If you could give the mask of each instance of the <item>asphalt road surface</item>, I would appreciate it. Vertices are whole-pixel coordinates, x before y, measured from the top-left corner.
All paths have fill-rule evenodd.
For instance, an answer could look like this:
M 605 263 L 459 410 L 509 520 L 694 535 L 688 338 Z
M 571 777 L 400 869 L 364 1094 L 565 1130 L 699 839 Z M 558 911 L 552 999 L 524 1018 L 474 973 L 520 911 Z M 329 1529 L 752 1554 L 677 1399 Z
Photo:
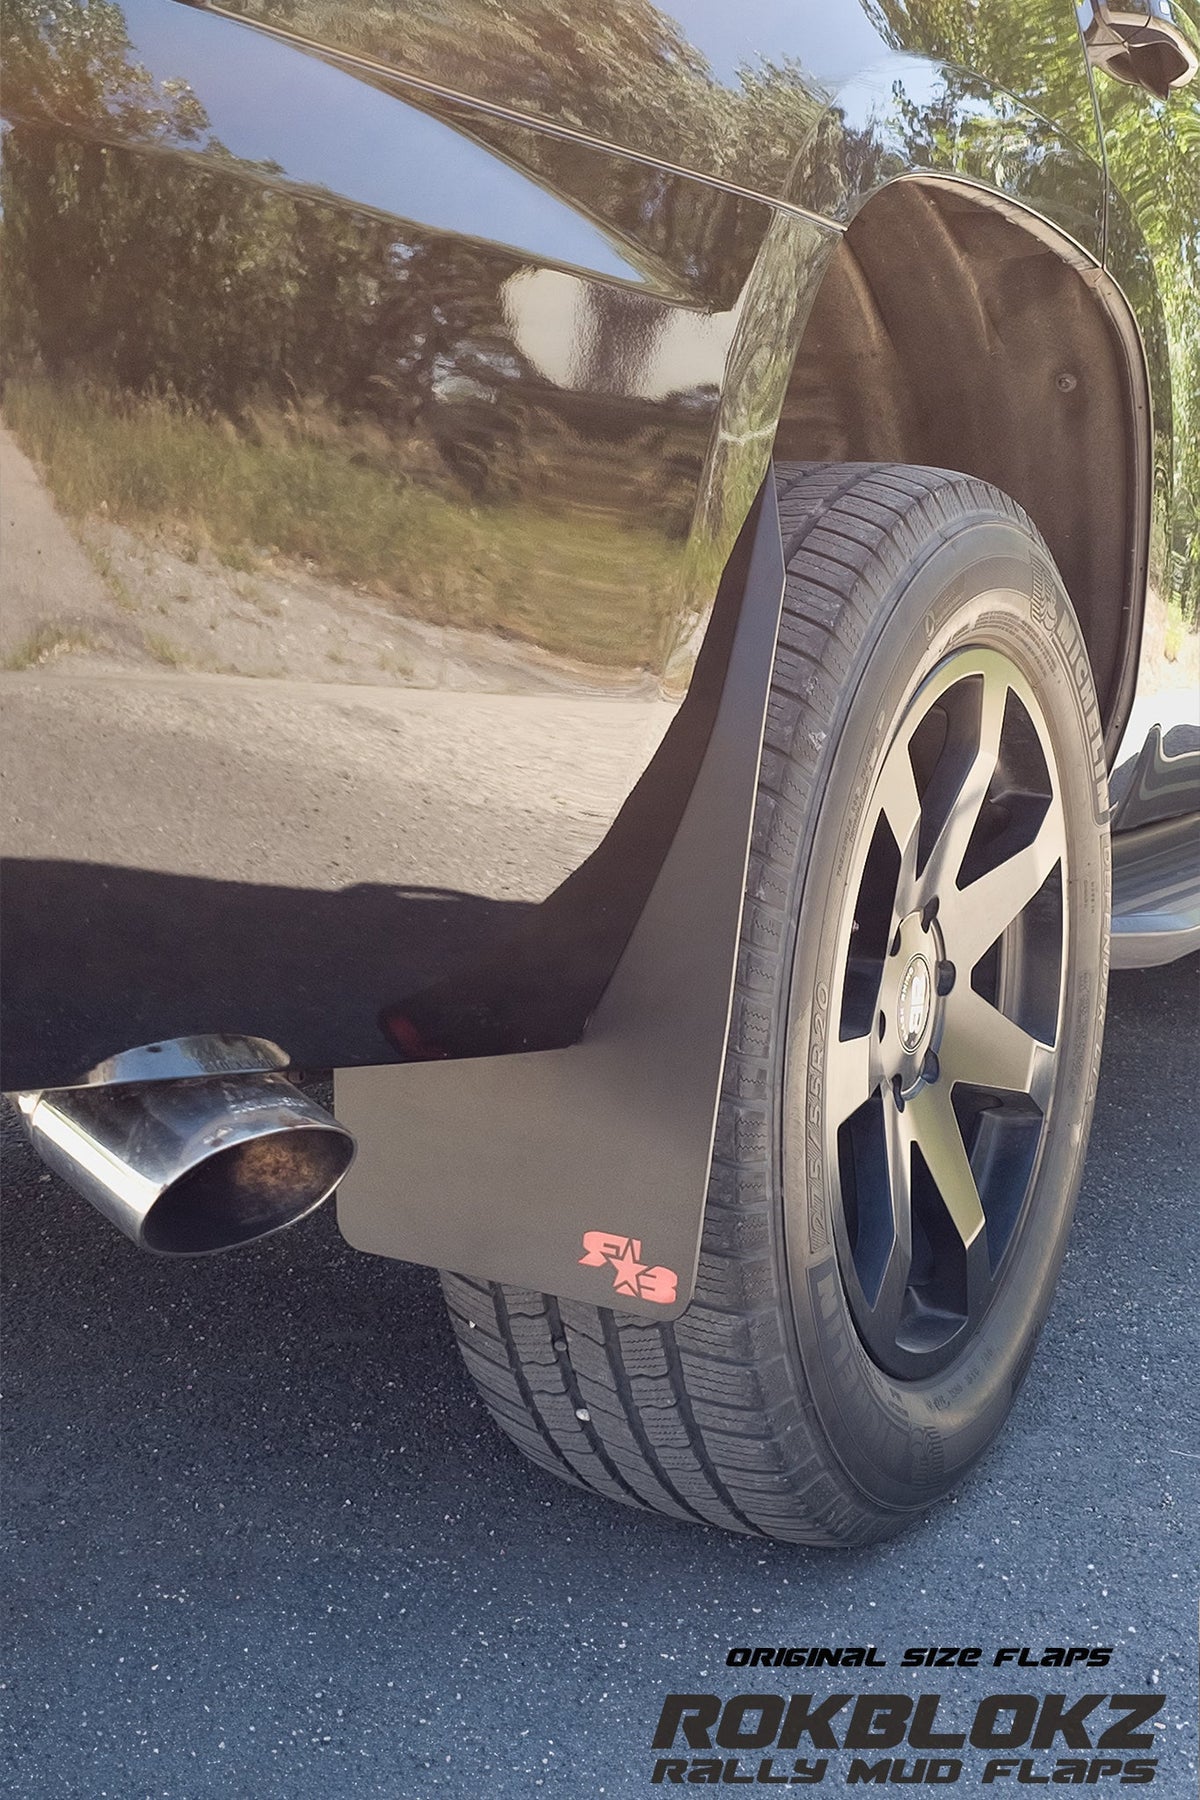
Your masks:
M 9 1140 L 5 1189 L 7 1453 L 7 1792 L 20 1800 L 340 1799 L 353 1796 L 648 1796 L 652 1734 L 665 1691 L 916 1690 L 895 1665 L 906 1646 L 1114 1645 L 1110 1669 L 1086 1674 L 964 1672 L 924 1677 L 960 1722 L 989 1691 L 1160 1692 L 1157 1800 L 1196 1795 L 1196 1633 L 1200 1554 L 1200 1307 L 1200 1130 L 1197 1123 L 1197 959 L 1162 971 L 1116 974 L 1092 1154 L 1058 1300 L 1006 1435 L 958 1496 L 902 1540 L 861 1553 L 820 1554 L 683 1526 L 585 1497 L 528 1468 L 491 1427 L 458 1365 L 432 1273 L 358 1256 L 340 1242 L 329 1210 L 272 1243 L 230 1258 L 172 1267 L 138 1254 Z M 723 1665 L 728 1646 L 869 1644 L 889 1658 L 890 1673 L 738 1672 Z M 975 1789 L 982 1760 L 969 1754 L 960 1791 Z M 1104 1775 L 1086 1792 L 1114 1793 L 1119 1782 Z

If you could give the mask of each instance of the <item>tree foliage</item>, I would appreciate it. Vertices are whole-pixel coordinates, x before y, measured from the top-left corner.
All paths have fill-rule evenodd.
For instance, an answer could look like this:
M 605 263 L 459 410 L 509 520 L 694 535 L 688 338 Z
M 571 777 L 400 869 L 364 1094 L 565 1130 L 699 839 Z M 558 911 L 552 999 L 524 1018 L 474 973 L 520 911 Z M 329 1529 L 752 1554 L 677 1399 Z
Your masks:
M 80 136 L 115 133 L 125 140 L 145 144 L 198 141 L 208 129 L 208 115 L 184 80 L 157 81 L 134 59 L 123 9 L 113 0 L 6 0 L 3 16 L 5 110 L 29 117 L 49 118 Z

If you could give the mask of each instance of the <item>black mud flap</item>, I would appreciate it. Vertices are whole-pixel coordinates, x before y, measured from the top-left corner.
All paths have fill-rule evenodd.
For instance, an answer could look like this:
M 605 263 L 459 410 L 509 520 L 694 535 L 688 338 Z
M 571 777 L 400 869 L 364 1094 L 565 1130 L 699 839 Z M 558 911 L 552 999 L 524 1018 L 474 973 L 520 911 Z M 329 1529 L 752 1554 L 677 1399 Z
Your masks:
M 609 981 L 577 1043 L 531 1052 L 348 1069 L 335 1076 L 335 1113 L 359 1141 L 357 1159 L 338 1192 L 340 1230 L 354 1248 L 661 1319 L 677 1317 L 693 1295 L 724 1057 L 766 708 L 784 585 L 784 565 L 773 477 L 769 477 L 743 532 L 738 582 L 742 592 L 710 734 L 677 829 Z

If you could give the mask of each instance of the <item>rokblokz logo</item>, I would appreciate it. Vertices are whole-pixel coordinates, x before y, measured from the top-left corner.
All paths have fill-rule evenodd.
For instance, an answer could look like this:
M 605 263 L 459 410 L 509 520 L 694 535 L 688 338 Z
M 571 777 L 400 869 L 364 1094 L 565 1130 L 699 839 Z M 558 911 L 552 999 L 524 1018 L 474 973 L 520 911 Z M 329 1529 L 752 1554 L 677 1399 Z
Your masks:
M 617 1293 L 664 1305 L 673 1303 L 677 1296 L 678 1277 L 676 1271 L 661 1265 L 650 1265 L 643 1260 L 642 1241 L 635 1237 L 590 1230 L 583 1235 L 584 1255 L 578 1260 L 581 1266 L 601 1268 L 608 1264 L 614 1271 L 613 1290 Z
M 1138 1754 L 1156 1748 L 1150 1724 L 1163 1706 L 1162 1694 L 1022 1692 L 984 1695 L 966 1715 L 939 1693 L 836 1693 L 826 1695 L 745 1693 L 726 1699 L 712 1693 L 667 1694 L 651 1745 L 658 1754 L 650 1778 L 652 1785 L 823 1785 L 827 1780 L 850 1786 L 941 1786 L 959 1783 L 966 1770 L 961 1751 L 983 1752 L 982 1766 L 968 1775 L 972 1786 L 1092 1786 L 1104 1781 L 1143 1786 L 1156 1780 L 1157 1758 Z M 835 1753 L 853 1753 L 845 1763 Z

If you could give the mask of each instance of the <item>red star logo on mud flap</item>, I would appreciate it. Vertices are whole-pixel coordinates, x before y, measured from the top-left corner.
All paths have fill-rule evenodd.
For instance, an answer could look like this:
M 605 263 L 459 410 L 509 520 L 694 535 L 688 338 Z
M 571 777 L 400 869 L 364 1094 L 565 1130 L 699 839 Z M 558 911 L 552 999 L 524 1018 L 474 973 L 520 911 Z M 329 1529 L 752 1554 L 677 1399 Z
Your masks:
M 608 1258 L 615 1271 L 614 1290 L 639 1297 L 638 1277 L 648 1265 L 638 1260 L 641 1248 L 640 1241 L 629 1240 L 618 1256 Z
M 675 1271 L 661 1265 L 649 1266 L 642 1260 L 642 1241 L 625 1235 L 593 1231 L 583 1234 L 584 1255 L 579 1259 L 580 1265 L 594 1268 L 611 1267 L 614 1272 L 613 1291 L 618 1294 L 666 1305 L 674 1303 L 677 1296 L 678 1278 Z

